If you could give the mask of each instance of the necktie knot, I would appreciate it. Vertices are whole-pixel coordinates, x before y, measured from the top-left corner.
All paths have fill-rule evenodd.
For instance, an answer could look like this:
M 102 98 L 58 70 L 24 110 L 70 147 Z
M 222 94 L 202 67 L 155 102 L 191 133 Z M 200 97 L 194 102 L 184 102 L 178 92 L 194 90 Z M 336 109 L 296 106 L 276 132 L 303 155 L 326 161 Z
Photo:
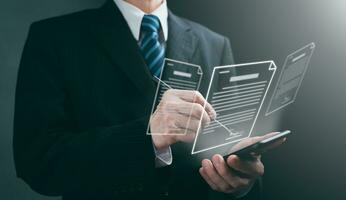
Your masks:
M 154 15 L 152 15 L 146 14 L 148 15 L 144 15 L 141 25 L 142 31 L 155 32 L 157 33 L 159 31 L 160 27 L 160 21 L 158 17 Z

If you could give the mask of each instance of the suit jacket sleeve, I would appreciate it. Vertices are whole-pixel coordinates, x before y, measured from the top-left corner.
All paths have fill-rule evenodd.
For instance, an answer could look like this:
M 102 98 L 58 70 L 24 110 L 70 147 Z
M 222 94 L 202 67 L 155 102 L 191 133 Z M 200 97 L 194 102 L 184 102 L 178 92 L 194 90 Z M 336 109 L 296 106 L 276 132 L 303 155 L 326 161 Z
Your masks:
M 85 130 L 76 130 L 73 125 L 75 123 L 72 116 L 73 111 L 69 104 L 67 93 L 62 80 L 59 60 L 55 53 L 55 46 L 47 34 L 42 33 L 34 23 L 30 29 L 28 38 L 23 51 L 18 77 L 16 93 L 14 128 L 14 153 L 17 175 L 29 184 L 37 192 L 48 195 L 59 195 L 79 187 L 104 190 L 123 184 L 150 180 L 154 172 L 155 157 L 151 140 L 145 133 L 147 119 L 138 119 L 122 124 L 118 124 L 108 127 L 101 127 Z

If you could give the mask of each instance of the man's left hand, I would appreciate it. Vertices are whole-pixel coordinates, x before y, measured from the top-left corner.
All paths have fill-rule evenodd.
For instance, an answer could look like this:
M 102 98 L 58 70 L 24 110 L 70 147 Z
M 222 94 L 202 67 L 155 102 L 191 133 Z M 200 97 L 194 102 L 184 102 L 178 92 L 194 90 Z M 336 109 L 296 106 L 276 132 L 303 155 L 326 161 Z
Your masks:
M 242 160 L 235 155 L 230 155 L 226 162 L 221 155 L 217 154 L 212 157 L 212 160 L 206 159 L 202 160 L 202 166 L 199 170 L 200 174 L 213 190 L 225 193 L 233 193 L 246 188 L 250 187 L 255 180 L 264 173 L 264 167 L 261 161 L 259 156 L 254 157 L 254 159 L 250 160 Z
M 224 158 L 221 155 L 217 154 L 212 157 L 212 160 L 206 159 L 202 160 L 202 165 L 199 171 L 200 174 L 213 190 L 221 192 L 230 194 L 236 192 L 249 188 L 253 184 L 256 179 L 264 174 L 264 166 L 261 160 L 261 156 L 253 154 L 251 155 L 252 159 L 241 159 L 235 155 L 230 155 L 225 162 Z M 235 146 L 233 150 L 236 149 L 255 143 L 259 141 L 270 137 L 278 133 L 270 133 L 260 137 L 256 137 L 248 138 L 242 141 Z M 266 151 L 270 149 L 275 148 L 285 142 L 286 138 L 277 141 L 271 145 L 266 148 Z

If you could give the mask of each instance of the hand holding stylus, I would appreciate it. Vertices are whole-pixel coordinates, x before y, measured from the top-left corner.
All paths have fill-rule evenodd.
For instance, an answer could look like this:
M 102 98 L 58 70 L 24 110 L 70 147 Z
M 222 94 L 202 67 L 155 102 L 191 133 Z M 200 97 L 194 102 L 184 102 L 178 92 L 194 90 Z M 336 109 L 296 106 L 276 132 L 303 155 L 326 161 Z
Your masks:
M 164 93 L 160 102 L 150 119 L 150 129 L 155 147 L 158 149 L 165 148 L 179 141 L 186 142 L 192 142 L 194 139 L 200 125 L 204 126 L 210 123 L 210 121 L 216 117 L 216 113 L 212 107 L 198 91 L 179 90 L 175 89 L 169 89 Z

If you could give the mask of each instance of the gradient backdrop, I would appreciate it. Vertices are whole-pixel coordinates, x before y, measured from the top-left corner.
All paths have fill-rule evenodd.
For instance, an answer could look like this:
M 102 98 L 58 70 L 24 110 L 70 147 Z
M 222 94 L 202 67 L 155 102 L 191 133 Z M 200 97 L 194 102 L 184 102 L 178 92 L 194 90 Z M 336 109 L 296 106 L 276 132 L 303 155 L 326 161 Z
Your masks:
M 346 0 L 184 0 L 168 0 L 169 6 L 175 13 L 203 24 L 219 33 L 226 35 L 231 39 L 237 63 L 271 59 L 275 60 L 280 70 L 286 56 L 293 51 L 310 42 L 314 41 L 317 47 L 296 102 L 288 107 L 282 112 L 271 115 L 264 121 L 274 121 L 282 116 L 280 125 L 282 129 L 289 128 L 295 133 L 284 146 L 264 156 L 266 171 L 264 178 L 265 187 L 264 192 L 265 199 L 274 200 L 293 199 L 297 200 L 318 199 L 346 199 L 345 185 L 346 175 L 346 133 L 345 129 L 346 117 Z M 16 74 L 22 49 L 30 23 L 37 20 L 88 8 L 96 7 L 102 4 L 103 0 L 34 0 L 27 1 L 21 0 L 0 0 L 0 199 L 7 200 L 39 200 L 50 199 L 34 193 L 21 181 L 15 178 L 14 166 L 12 155 L 12 128 Z

